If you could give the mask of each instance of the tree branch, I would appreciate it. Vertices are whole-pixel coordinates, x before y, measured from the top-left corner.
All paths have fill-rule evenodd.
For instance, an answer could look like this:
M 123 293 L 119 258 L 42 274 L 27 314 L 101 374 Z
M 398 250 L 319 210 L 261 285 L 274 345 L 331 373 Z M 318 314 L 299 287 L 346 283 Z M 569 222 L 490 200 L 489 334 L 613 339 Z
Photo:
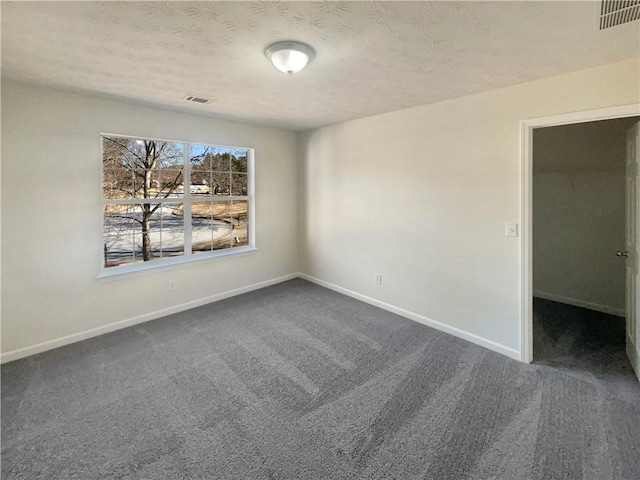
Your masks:
M 143 161 L 141 157 L 127 146 L 127 145 L 121 143 L 110 137 L 103 137 L 107 140 L 113 143 L 119 147 L 119 148 L 128 152 L 135 157 L 138 161 L 142 162 Z M 126 155 L 125 158 L 126 160 Z
M 117 218 L 133 220 L 142 225 L 142 221 L 137 219 L 137 218 L 130 216 L 122 215 L 118 215 L 108 214 L 108 217 L 111 218 Z

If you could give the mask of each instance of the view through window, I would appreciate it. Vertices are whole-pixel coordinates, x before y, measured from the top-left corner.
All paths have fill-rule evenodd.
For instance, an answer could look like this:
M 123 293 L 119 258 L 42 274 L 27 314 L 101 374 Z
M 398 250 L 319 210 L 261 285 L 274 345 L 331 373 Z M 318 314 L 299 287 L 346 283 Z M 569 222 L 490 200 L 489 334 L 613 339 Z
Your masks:
M 103 135 L 103 193 L 104 227 L 103 268 L 122 267 L 128 271 L 136 264 L 151 262 L 159 265 L 178 262 L 178 258 L 216 256 L 221 250 L 240 249 L 252 246 L 250 227 L 252 219 L 251 162 L 252 150 L 209 145 Z

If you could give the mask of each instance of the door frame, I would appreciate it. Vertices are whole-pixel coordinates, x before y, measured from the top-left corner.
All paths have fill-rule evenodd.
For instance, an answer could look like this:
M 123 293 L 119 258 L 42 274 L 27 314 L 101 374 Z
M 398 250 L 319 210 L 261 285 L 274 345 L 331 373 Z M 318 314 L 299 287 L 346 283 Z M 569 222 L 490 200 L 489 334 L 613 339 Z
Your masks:
M 528 363 L 533 362 L 533 295 L 532 242 L 533 222 L 532 218 L 533 208 L 532 202 L 533 178 L 533 132 L 535 128 L 574 124 L 603 120 L 640 116 L 640 103 L 613 107 L 521 120 L 521 159 L 520 163 L 521 177 L 521 203 L 520 207 L 521 229 L 520 247 L 521 257 L 521 314 L 520 337 L 520 353 L 521 361 Z

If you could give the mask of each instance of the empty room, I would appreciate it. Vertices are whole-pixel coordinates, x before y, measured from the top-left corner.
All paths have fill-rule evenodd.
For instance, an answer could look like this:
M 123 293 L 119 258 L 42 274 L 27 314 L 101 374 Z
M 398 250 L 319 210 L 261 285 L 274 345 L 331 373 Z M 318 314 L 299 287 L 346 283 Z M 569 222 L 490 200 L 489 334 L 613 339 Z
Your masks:
M 638 480 L 640 470 L 640 1 L 506 1 L 361 1 L 59 2 L 5 1 L 1 2 L 1 300 L 1 479 L 221 479 Z

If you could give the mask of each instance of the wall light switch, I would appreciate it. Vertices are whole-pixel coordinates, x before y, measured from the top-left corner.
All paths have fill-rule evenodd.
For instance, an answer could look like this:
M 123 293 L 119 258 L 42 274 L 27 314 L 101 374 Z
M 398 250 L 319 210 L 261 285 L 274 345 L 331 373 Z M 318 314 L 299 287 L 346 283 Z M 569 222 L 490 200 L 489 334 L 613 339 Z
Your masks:
M 505 236 L 510 237 L 518 237 L 518 223 L 516 222 L 506 222 L 505 227 Z

